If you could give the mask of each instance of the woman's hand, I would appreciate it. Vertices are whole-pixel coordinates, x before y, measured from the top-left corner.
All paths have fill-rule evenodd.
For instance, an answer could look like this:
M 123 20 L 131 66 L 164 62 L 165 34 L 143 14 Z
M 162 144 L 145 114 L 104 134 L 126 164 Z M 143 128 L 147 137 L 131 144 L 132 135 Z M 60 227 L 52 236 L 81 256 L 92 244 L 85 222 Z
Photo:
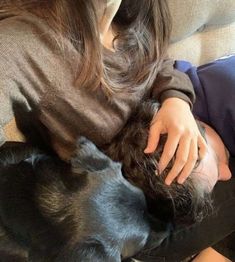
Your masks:
M 150 128 L 147 146 L 144 152 L 147 153 L 152 153 L 156 150 L 161 134 L 167 134 L 167 140 L 163 150 L 159 163 L 160 174 L 166 167 L 172 158 L 176 153 L 176 158 L 173 166 L 166 178 L 165 183 L 169 186 L 178 175 L 177 183 L 183 183 L 190 174 L 194 167 L 198 158 L 198 157 L 203 158 L 207 150 L 207 145 L 199 130 L 195 120 L 192 114 L 188 103 L 181 99 L 177 98 L 168 98 L 163 102 L 162 106 L 153 119 Z

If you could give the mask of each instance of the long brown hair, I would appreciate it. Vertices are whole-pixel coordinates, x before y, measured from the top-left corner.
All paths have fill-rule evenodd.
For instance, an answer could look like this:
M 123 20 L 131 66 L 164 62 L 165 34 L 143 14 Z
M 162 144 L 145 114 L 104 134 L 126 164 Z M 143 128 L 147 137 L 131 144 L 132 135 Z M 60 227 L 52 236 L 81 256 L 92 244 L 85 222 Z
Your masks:
M 77 74 L 76 79 L 77 86 L 90 87 L 98 87 L 101 83 L 107 93 L 110 93 L 121 90 L 134 90 L 140 87 L 145 88 L 151 85 L 155 78 L 162 60 L 166 52 L 169 40 L 171 28 L 171 20 L 166 0 L 123 0 L 119 9 L 113 21 L 113 25 L 117 34 L 114 40 L 113 45 L 116 52 L 111 54 L 101 45 L 98 25 L 101 17 L 104 12 L 107 0 L 8 0 L 0 6 L 0 11 L 11 9 L 26 10 L 39 16 L 46 20 L 55 31 L 70 41 L 79 52 L 81 56 L 80 70 Z

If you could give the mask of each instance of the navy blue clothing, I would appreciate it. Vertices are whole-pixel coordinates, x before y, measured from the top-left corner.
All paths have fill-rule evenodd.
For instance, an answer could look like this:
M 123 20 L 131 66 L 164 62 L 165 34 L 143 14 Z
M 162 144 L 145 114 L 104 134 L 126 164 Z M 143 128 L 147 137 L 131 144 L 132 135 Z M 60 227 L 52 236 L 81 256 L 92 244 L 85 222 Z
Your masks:
M 192 66 L 189 62 L 183 61 L 176 61 L 175 65 L 176 69 L 186 73 L 190 78 L 193 84 L 196 95 L 196 100 L 193 111 L 194 115 L 199 119 L 213 127 L 221 137 L 223 141 L 233 157 L 235 156 L 235 55 L 227 58 L 217 60 L 214 62 L 198 67 L 199 68 Z

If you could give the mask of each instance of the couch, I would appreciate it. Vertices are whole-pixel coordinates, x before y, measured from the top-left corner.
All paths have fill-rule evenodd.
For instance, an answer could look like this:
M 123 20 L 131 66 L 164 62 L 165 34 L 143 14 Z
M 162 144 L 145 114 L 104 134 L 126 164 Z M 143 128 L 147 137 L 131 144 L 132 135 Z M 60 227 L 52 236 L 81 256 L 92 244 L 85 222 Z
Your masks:
M 217 58 L 231 54 L 235 54 L 235 0 L 167 0 L 169 5 L 173 21 L 173 28 L 171 38 L 171 44 L 169 50 L 170 57 L 177 59 L 189 60 L 193 65 L 200 65 L 211 61 Z

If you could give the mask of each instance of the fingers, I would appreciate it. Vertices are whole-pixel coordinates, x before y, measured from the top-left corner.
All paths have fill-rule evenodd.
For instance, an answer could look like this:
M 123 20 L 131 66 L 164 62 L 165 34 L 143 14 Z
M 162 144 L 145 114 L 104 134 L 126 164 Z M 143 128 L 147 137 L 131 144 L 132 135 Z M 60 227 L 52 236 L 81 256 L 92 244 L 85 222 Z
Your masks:
M 194 125 L 195 119 L 190 117 L 188 123 L 184 118 L 181 124 L 171 121 L 165 121 L 159 120 L 159 118 L 165 119 L 166 115 L 159 117 L 160 111 L 158 113 L 158 118 L 153 118 L 152 124 L 150 127 L 147 145 L 143 153 L 153 153 L 156 149 L 159 143 L 161 133 L 162 134 L 167 134 L 167 139 L 163 151 L 162 155 L 159 161 L 159 169 L 160 173 L 166 168 L 171 160 L 175 156 L 175 160 L 172 168 L 167 176 L 165 181 L 167 185 L 170 185 L 174 179 L 178 177 L 177 182 L 181 184 L 184 182 L 191 173 L 194 168 L 198 158 L 202 159 L 206 154 L 207 150 L 207 145 L 205 139 L 201 135 L 198 130 L 196 125 Z
M 198 139 L 194 139 L 190 140 L 185 137 L 185 138 L 180 141 L 179 147 L 176 154 L 176 158 L 173 166 L 166 178 L 165 183 L 169 186 L 175 178 L 178 177 L 177 182 L 181 184 L 183 184 L 188 177 L 191 173 L 195 166 L 198 159 Z M 205 149 L 204 150 L 203 148 L 203 154 Z
M 170 133 L 169 132 L 167 139 L 167 140 L 164 147 L 163 152 L 159 161 L 159 169 L 160 173 L 166 168 L 170 161 L 173 157 L 175 153 L 178 146 L 178 145 L 180 138 L 180 134 Z
M 150 126 L 149 134 L 148 138 L 147 147 L 145 148 L 144 153 L 148 153 L 146 154 L 153 153 L 155 151 L 158 145 L 161 133 L 161 124 L 159 122 L 155 122 L 154 124 Z
M 166 178 L 165 183 L 169 186 L 172 182 L 180 173 L 185 166 L 188 160 L 188 158 L 190 151 L 191 142 L 186 135 L 180 139 L 178 149 L 176 154 L 176 158 L 173 166 Z
M 195 166 L 198 159 L 198 146 L 197 139 L 195 139 L 191 141 L 191 143 L 189 151 L 188 158 L 186 164 L 183 168 L 180 174 L 179 175 L 177 182 L 181 184 L 183 184 L 188 177 L 191 173 Z

